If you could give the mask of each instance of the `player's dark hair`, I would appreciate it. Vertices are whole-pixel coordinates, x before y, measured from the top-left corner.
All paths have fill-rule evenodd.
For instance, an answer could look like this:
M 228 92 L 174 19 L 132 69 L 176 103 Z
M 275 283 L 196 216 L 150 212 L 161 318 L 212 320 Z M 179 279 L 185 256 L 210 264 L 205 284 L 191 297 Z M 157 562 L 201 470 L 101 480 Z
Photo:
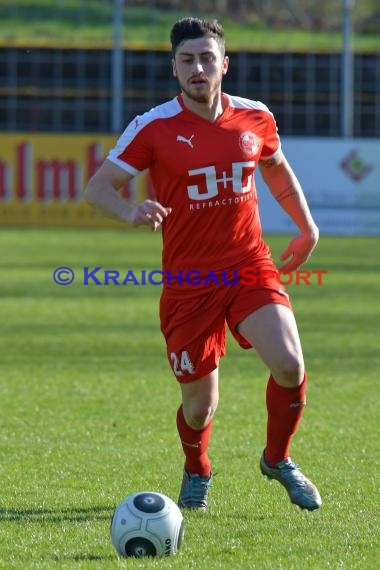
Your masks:
M 172 47 L 173 58 L 178 47 L 183 41 L 204 37 L 213 37 L 217 42 L 223 56 L 225 52 L 225 40 L 223 27 L 215 20 L 208 20 L 191 17 L 187 17 L 179 20 L 175 23 L 171 31 L 170 36 Z

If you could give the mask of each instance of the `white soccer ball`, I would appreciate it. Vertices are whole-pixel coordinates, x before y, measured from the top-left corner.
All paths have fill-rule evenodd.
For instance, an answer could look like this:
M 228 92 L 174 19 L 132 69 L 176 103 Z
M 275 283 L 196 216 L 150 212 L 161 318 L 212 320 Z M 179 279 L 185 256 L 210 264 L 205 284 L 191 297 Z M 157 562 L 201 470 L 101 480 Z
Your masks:
M 127 496 L 116 508 L 113 515 L 110 532 L 113 544 L 118 552 L 124 557 L 165 557 L 175 555 L 179 549 L 183 540 L 184 530 L 183 516 L 179 508 L 169 497 L 157 492 L 145 491 Z

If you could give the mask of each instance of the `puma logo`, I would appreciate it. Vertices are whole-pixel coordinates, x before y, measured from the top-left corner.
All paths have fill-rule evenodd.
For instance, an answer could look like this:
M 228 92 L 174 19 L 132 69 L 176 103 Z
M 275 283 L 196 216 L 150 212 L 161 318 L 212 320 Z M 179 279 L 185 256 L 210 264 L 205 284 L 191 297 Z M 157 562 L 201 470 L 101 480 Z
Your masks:
M 182 136 L 183 135 L 178 135 L 177 138 L 177 142 L 183 142 L 187 144 L 192 148 L 194 148 L 192 142 L 192 140 L 195 135 L 194 134 L 189 138 L 191 139 L 188 139 Z

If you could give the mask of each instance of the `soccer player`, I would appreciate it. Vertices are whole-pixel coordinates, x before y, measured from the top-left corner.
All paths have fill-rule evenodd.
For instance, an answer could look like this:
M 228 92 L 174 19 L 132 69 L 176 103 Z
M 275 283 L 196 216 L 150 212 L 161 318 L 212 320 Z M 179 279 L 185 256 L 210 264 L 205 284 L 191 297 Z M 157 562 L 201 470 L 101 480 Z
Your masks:
M 212 473 L 207 452 L 212 428 L 212 421 L 218 402 L 218 364 L 225 351 L 226 323 L 242 348 L 253 347 L 268 367 L 270 374 L 266 391 L 267 413 L 267 442 L 260 461 L 261 472 L 284 485 L 292 502 L 304 509 L 315 510 L 322 504 L 319 492 L 289 457 L 290 443 L 300 421 L 305 404 L 306 376 L 301 346 L 295 320 L 287 293 L 280 283 L 269 249 L 262 237 L 253 171 L 258 164 L 267 187 L 300 230 L 281 255 L 284 270 L 293 271 L 307 261 L 318 241 L 318 229 L 312 218 L 299 182 L 283 154 L 273 115 L 262 102 L 225 94 L 220 87 L 230 61 L 225 54 L 224 30 L 218 22 L 186 17 L 176 22 L 171 31 L 173 73 L 179 82 L 180 94 L 131 121 L 102 165 L 89 182 L 86 192 L 87 200 L 105 214 L 135 225 L 149 224 L 154 231 L 162 225 L 164 285 L 160 303 L 161 329 L 166 341 L 168 360 L 181 388 L 182 402 L 177 413 L 177 426 L 185 457 L 185 466 L 178 504 L 183 508 L 206 509 Z M 139 204 L 129 204 L 117 191 L 135 176 L 148 167 L 156 194 L 156 200 L 146 200 Z

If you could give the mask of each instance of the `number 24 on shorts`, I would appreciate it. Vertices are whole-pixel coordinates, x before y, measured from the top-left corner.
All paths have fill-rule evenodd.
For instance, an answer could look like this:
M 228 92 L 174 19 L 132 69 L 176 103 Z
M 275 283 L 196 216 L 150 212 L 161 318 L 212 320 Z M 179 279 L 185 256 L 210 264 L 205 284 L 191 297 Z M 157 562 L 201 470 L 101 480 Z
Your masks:
M 194 374 L 194 367 L 190 359 L 188 352 L 184 350 L 181 352 L 180 359 L 175 352 L 171 352 L 170 357 L 172 363 L 173 371 L 177 377 L 183 376 L 185 371 L 190 374 Z

